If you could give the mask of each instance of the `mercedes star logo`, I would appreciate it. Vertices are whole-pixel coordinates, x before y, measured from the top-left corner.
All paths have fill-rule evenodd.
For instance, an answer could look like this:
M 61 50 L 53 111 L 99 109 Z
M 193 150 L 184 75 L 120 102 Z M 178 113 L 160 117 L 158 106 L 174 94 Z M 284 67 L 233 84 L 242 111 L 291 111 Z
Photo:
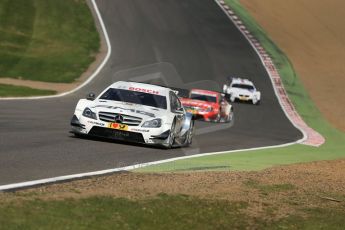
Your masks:
M 115 122 L 118 123 L 123 123 L 124 119 L 122 115 L 119 114 L 115 116 Z

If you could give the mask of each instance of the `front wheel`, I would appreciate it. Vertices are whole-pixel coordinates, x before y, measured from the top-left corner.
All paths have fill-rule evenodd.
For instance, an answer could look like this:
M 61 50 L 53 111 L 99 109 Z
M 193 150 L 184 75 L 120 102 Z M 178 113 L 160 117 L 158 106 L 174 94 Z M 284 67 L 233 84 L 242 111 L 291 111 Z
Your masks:
M 166 147 L 168 149 L 172 148 L 175 141 L 175 121 L 174 121 L 171 127 L 169 136 L 168 136 L 166 145 L 163 146 Z
M 192 120 L 190 124 L 190 128 L 187 133 L 186 135 L 185 146 L 186 147 L 190 146 L 192 143 L 192 141 L 194 133 L 194 121 Z
M 260 104 L 260 100 L 253 100 L 253 104 L 255 105 L 259 105 Z
M 231 110 L 228 115 L 225 122 L 228 123 L 229 123 L 233 120 L 234 114 L 233 110 Z
M 219 112 L 214 120 L 214 122 L 219 123 L 221 120 L 221 116 Z
M 79 133 L 73 132 L 74 137 L 79 138 L 83 138 L 84 136 L 84 135 Z
M 230 94 L 230 100 L 232 103 L 235 102 L 236 99 L 235 96 L 234 96 Z

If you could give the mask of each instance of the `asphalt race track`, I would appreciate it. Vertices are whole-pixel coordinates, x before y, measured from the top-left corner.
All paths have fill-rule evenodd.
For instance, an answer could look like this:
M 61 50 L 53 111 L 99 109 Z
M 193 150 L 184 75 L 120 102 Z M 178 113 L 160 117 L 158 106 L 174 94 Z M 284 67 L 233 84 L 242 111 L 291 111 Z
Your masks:
M 192 154 L 275 145 L 296 141 L 302 137 L 301 133 L 292 125 L 283 112 L 274 94 L 270 80 L 257 55 L 242 35 L 213 0 L 190 0 L 186 1 L 166 0 L 97 0 L 98 6 L 108 32 L 112 47 L 112 55 L 100 74 L 91 83 L 74 94 L 56 99 L 0 101 L 0 185 L 25 181 L 112 168 Z M 263 94 L 262 104 L 258 106 L 235 103 L 235 121 L 231 127 L 201 122 L 197 122 L 198 129 L 192 147 L 185 149 L 165 150 L 149 147 L 91 139 L 78 139 L 69 133 L 69 125 L 77 100 L 91 91 L 97 93 L 114 81 L 127 79 L 159 81 L 181 87 L 220 87 L 225 80 L 225 76 L 251 77 Z

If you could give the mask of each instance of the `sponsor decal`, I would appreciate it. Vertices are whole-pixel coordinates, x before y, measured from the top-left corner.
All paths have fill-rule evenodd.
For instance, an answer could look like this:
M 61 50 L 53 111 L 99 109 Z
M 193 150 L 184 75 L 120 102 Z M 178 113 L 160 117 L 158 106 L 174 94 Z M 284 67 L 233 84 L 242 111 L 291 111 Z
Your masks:
M 135 109 L 129 109 L 121 107 L 115 106 L 110 106 L 102 105 L 99 105 L 95 106 L 95 108 L 98 107 L 112 109 L 127 110 L 125 111 L 135 112 Z
M 131 131 L 142 132 L 149 132 L 149 130 L 148 129 L 144 129 L 132 128 Z
M 143 114 L 141 115 L 146 115 L 151 117 L 155 117 L 155 114 L 143 111 L 137 110 L 136 109 L 136 113 Z
M 102 123 L 94 121 L 87 121 L 88 123 L 101 126 L 104 126 L 104 123 Z
M 199 112 L 195 109 L 187 109 L 186 111 L 193 114 L 197 114 Z
M 120 130 L 124 130 L 127 131 L 128 129 L 128 125 L 117 123 L 109 123 L 108 128 L 116 129 Z
M 128 138 L 129 136 L 129 132 L 116 132 L 112 134 L 115 136 L 113 137 L 118 138 Z
M 150 89 L 146 89 L 137 87 L 129 87 L 128 89 L 132 91 L 142 92 L 151 94 L 155 94 L 158 95 L 159 93 L 159 91 L 154 90 Z

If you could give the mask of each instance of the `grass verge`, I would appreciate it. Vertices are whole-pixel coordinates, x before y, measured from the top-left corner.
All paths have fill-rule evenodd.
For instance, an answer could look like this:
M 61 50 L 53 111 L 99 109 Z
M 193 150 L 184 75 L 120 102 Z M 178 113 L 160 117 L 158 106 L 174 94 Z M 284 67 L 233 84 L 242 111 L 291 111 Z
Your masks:
M 47 90 L 34 89 L 29 87 L 16 86 L 4 84 L 0 84 L 0 97 L 19 97 L 32 96 L 45 95 L 49 95 L 56 94 L 56 92 L 55 91 Z
M 18 0 L 14 1 L 8 0 L 1 0 L 0 5 L 0 69 L 1 77 L 5 77 L 50 82 L 59 82 L 68 83 L 72 82 L 82 74 L 94 60 L 99 48 L 100 41 L 91 12 L 85 0 L 77 0 L 73 1 L 69 0 Z
M 246 202 L 231 202 L 224 200 L 212 200 L 204 199 L 183 195 L 172 195 L 161 194 L 157 197 L 143 200 L 131 200 L 123 198 L 115 198 L 103 196 L 93 197 L 81 199 L 70 199 L 45 201 L 37 199 L 23 201 L 19 203 L 16 201 L 0 203 L 0 226 L 4 229 L 60 229 L 65 227 L 69 229 L 109 229 L 109 225 L 113 229 L 248 229 L 306 229 L 337 229 L 342 226 L 344 213 L 340 211 L 330 211 L 326 209 L 306 209 L 302 211 L 308 215 L 306 217 L 302 217 L 290 215 L 276 220 L 269 220 L 251 216 L 245 212 L 248 206 Z M 269 214 L 271 210 L 265 210 Z
M 295 145 L 288 147 L 255 151 L 248 151 L 195 158 L 182 160 L 148 167 L 136 170 L 139 172 L 153 172 L 182 171 L 198 169 L 221 170 L 258 170 L 278 165 L 324 160 L 330 160 L 345 157 L 345 134 L 331 126 L 322 116 L 320 112 L 310 98 L 299 79 L 289 60 L 279 48 L 274 43 L 264 31 L 241 5 L 238 0 L 225 0 L 241 19 L 248 29 L 260 42 L 272 58 L 282 78 L 286 90 L 295 107 L 306 123 L 324 136 L 326 140 L 325 144 L 318 148 L 302 145 Z

